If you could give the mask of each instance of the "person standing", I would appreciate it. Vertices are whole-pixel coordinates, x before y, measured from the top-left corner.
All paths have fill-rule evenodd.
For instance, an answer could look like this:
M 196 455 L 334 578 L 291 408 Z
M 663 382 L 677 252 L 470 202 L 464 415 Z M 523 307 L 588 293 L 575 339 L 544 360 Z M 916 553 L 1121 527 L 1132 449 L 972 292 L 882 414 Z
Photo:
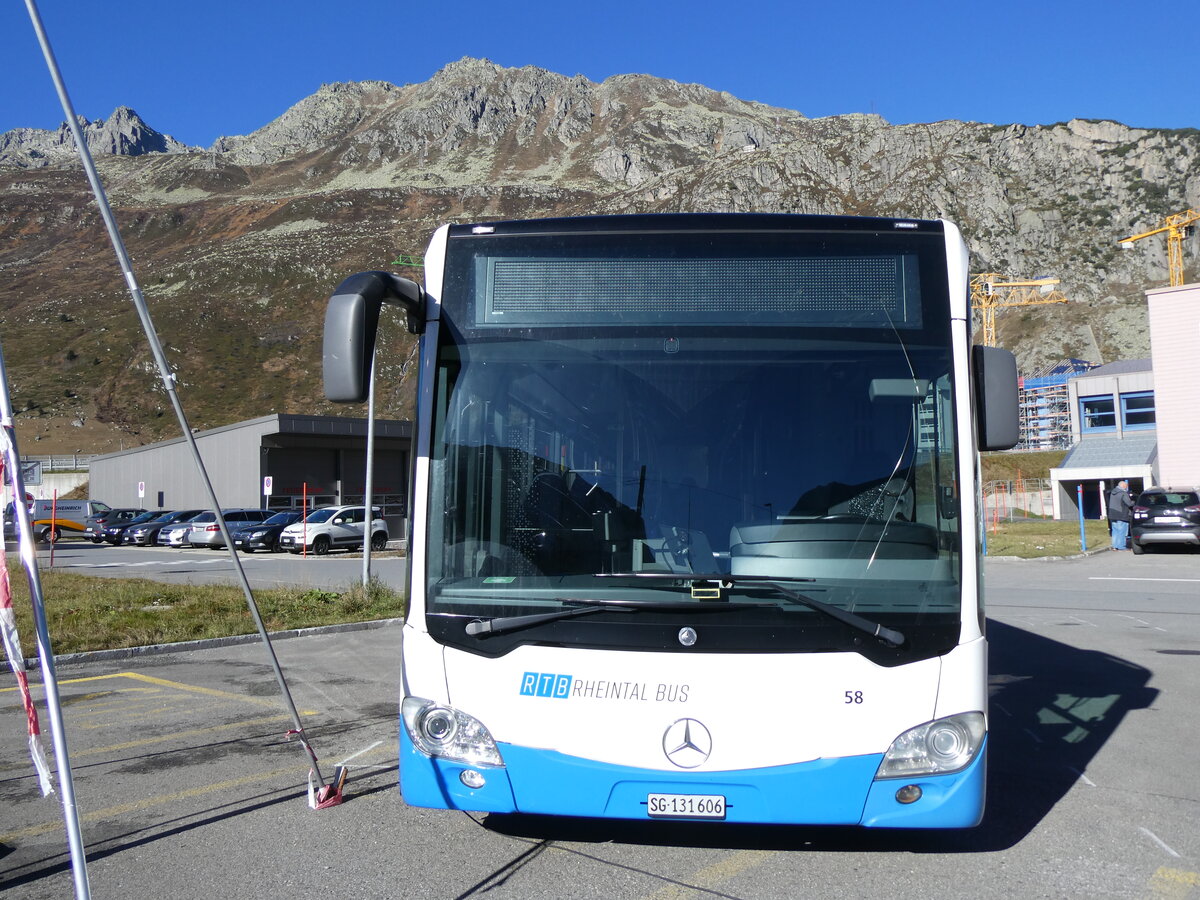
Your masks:
M 1129 485 L 1127 479 L 1121 479 L 1110 495 L 1108 505 L 1108 515 L 1111 525 L 1111 544 L 1113 550 L 1126 550 L 1129 533 L 1133 501 L 1129 492 Z

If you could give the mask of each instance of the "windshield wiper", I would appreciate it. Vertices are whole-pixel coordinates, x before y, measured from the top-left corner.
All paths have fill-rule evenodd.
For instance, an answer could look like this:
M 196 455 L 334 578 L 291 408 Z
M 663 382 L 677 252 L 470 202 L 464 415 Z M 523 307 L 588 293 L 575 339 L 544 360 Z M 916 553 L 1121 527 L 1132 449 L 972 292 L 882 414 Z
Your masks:
M 661 601 L 566 598 L 561 602 L 573 604 L 572 608 L 546 613 L 488 619 L 469 622 L 465 627 L 466 635 L 477 636 L 503 633 L 601 611 L 675 610 L 704 611 L 778 607 L 775 602 L 723 602 Z M 699 575 L 692 573 L 598 573 L 596 577 L 631 577 L 681 581 L 708 586 L 714 582 L 722 589 L 738 583 L 753 583 L 774 590 L 788 602 L 802 605 L 879 639 L 894 647 L 901 646 L 906 639 L 902 633 L 843 609 L 812 598 L 783 586 L 781 581 L 810 583 L 812 578 L 781 578 L 759 575 L 730 576 L 725 574 Z
M 755 582 L 774 589 L 786 599 L 822 613 L 855 629 L 878 638 L 893 647 L 900 647 L 905 641 L 904 635 L 900 632 L 844 609 L 807 596 L 783 586 L 778 580 L 767 577 L 752 577 Z M 743 580 L 746 576 L 740 576 L 733 581 Z
M 724 610 L 773 607 L 778 604 L 761 602 L 747 603 L 698 604 L 691 601 L 661 601 L 566 598 L 560 602 L 573 604 L 572 608 L 546 613 L 488 619 L 469 622 L 465 627 L 466 634 L 474 636 L 503 633 L 541 624 L 601 611 L 634 612 L 644 610 L 662 611 L 669 610 L 710 611 L 714 609 Z
M 800 583 L 813 583 L 816 579 L 808 577 L 780 577 L 748 574 L 744 575 L 682 573 L 632 573 L 597 574 L 597 577 L 626 577 L 681 581 L 704 584 L 716 582 L 720 587 L 730 587 L 739 583 L 750 583 L 773 589 L 787 601 L 808 607 L 866 634 L 876 637 L 893 647 L 901 646 L 906 640 L 902 633 L 854 613 L 805 595 L 784 586 L 779 582 Z

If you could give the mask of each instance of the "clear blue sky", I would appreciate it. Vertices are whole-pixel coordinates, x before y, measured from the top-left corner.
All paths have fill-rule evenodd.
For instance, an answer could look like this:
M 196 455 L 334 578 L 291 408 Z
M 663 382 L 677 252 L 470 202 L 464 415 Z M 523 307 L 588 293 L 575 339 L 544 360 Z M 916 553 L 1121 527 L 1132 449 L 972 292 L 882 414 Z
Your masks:
M 77 111 L 89 118 L 105 118 L 119 105 L 131 106 L 152 126 L 190 144 L 206 146 L 221 134 L 244 134 L 264 125 L 325 82 L 376 79 L 402 84 L 425 81 L 445 64 L 465 56 L 484 57 L 506 66 L 532 65 L 597 81 L 618 73 L 644 73 L 709 87 L 813 116 L 875 111 L 894 124 L 954 119 L 1001 123 L 1047 124 L 1074 118 L 1111 119 L 1138 127 L 1200 128 L 1200 3 L 1142 4 L 1104 0 L 1005 0 L 991 3 L 908 0 L 738 0 L 734 2 L 509 0 L 405 3 L 370 0 L 264 2 L 221 0 L 164 3 L 160 0 L 42 0 L 39 6 Z M 22 1 L 0 3 L 0 132 L 16 127 L 55 128 L 64 119 Z

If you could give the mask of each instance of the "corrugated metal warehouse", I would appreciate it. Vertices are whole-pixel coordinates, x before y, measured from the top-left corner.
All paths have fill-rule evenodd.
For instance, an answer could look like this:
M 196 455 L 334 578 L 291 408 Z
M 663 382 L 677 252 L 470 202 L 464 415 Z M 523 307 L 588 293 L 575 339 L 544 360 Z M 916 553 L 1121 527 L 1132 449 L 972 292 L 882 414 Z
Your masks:
M 196 444 L 222 507 L 301 509 L 306 496 L 309 507 L 364 501 L 367 419 L 295 415 L 271 415 L 195 434 Z M 116 507 L 143 507 L 149 509 L 205 508 L 211 505 L 183 437 L 91 459 L 89 495 Z M 373 489 L 373 505 L 381 507 L 393 536 L 405 534 L 412 427 L 410 421 L 376 420 Z M 263 491 L 267 477 L 271 479 L 269 496 Z

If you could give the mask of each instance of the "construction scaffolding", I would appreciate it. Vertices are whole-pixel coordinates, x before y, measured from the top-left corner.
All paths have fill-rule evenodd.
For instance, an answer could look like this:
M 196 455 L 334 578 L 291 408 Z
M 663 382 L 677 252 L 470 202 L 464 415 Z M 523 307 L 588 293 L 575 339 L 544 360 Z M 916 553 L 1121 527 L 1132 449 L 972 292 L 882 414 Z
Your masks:
M 1076 359 L 1066 359 L 1055 364 L 1044 367 L 1019 379 L 1019 406 L 1020 428 L 1017 450 L 1047 450 L 1069 448 L 1072 442 L 1071 413 L 1067 383 L 1070 379 L 1094 368 L 1098 364 Z

